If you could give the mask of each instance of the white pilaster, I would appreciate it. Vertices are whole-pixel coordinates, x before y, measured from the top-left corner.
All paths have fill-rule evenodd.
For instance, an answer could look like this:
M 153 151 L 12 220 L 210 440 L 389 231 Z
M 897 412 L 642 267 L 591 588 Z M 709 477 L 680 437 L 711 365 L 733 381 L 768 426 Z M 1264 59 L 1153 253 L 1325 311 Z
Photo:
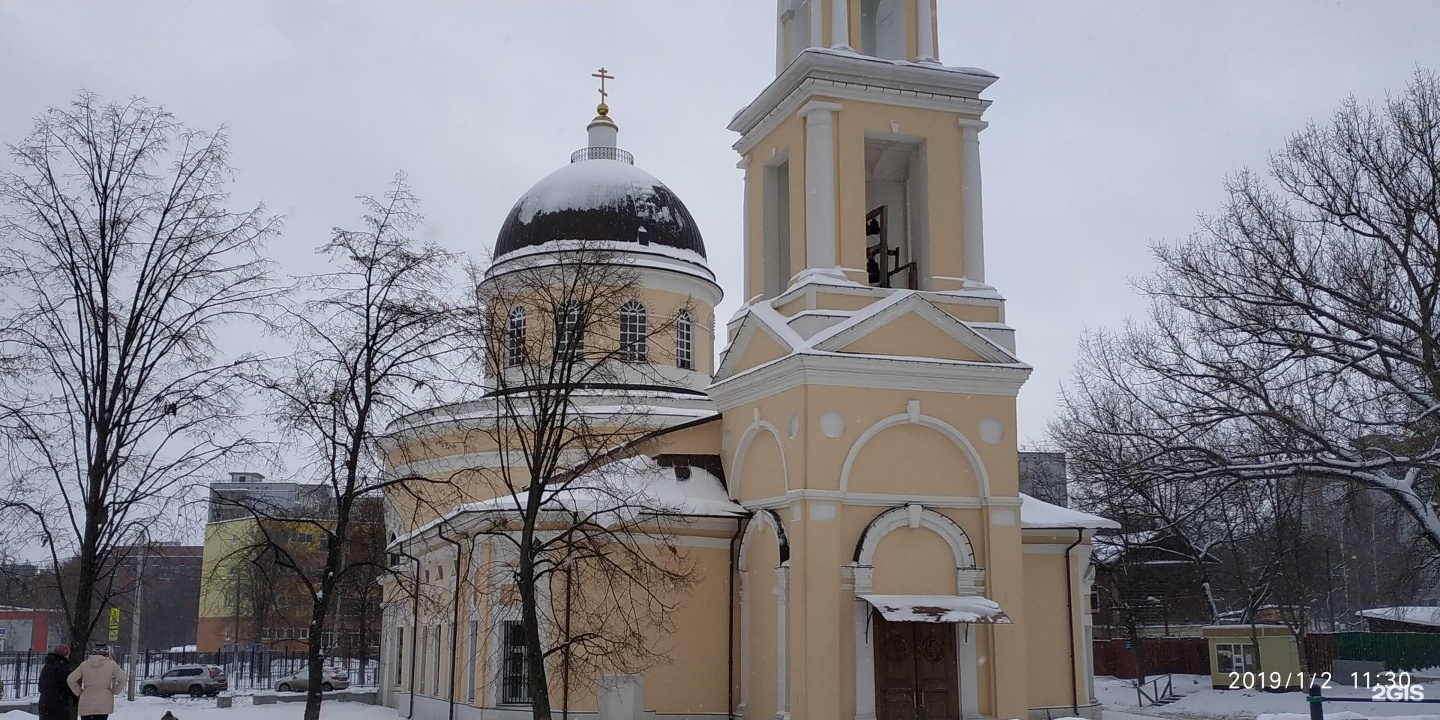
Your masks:
M 808 16 L 810 27 L 808 47 L 824 47 L 823 30 L 824 19 L 823 14 L 822 0 L 800 0 L 809 3 Z
M 968 285 L 984 286 L 985 282 L 984 261 L 982 181 L 978 134 L 989 125 L 985 121 L 961 119 L 959 123 L 963 134 L 962 160 L 963 256 L 965 278 Z
M 930 0 L 916 0 L 917 10 L 916 14 L 917 28 L 917 58 L 919 62 L 936 62 L 934 43 L 932 11 Z
M 746 717 L 746 710 L 748 706 L 748 692 L 750 684 L 750 665 L 751 661 L 750 638 L 750 608 L 748 578 L 748 571 L 743 569 L 739 573 L 740 625 L 740 691 L 739 704 L 737 710 L 740 717 Z
M 849 38 L 848 19 L 848 0 L 830 0 L 832 12 L 832 37 L 831 48 L 849 50 L 851 47 L 848 43 Z
M 787 38 L 786 27 L 787 15 L 793 15 L 788 9 L 788 0 L 777 0 L 778 10 L 776 24 L 776 66 L 775 71 L 778 76 L 785 68 L 788 62 L 786 54 L 786 42 Z
M 798 112 L 806 121 L 805 185 L 806 257 L 808 268 L 831 268 L 837 266 L 836 203 L 836 166 L 834 136 L 834 116 L 841 106 L 835 103 L 810 102 Z
M 777 720 L 788 720 L 790 716 L 788 708 L 788 567 L 783 565 L 776 570 L 776 585 L 774 590 L 777 600 L 777 711 L 776 716 Z
M 874 653 L 870 628 L 871 606 L 859 597 L 873 592 L 873 566 L 855 565 L 853 571 L 855 636 L 855 709 L 855 720 L 876 720 Z

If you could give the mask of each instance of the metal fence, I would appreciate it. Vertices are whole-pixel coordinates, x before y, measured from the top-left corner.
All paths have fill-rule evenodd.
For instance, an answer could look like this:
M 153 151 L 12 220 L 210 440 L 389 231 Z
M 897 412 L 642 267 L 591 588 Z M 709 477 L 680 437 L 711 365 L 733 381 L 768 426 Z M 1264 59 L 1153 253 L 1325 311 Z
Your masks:
M 137 659 L 137 680 L 156 678 L 175 666 L 197 664 L 219 666 L 225 670 L 229 691 L 242 693 L 258 690 L 273 690 L 281 679 L 306 669 L 307 654 L 301 650 L 279 652 L 261 649 L 209 653 L 183 652 L 142 651 Z M 38 681 L 45 654 L 33 652 L 0 653 L 0 682 L 3 682 L 5 699 L 38 695 Z M 347 672 L 352 686 L 375 686 L 379 661 L 373 657 L 368 659 L 325 657 L 325 665 Z M 128 652 L 121 651 L 111 655 L 127 673 L 131 671 Z

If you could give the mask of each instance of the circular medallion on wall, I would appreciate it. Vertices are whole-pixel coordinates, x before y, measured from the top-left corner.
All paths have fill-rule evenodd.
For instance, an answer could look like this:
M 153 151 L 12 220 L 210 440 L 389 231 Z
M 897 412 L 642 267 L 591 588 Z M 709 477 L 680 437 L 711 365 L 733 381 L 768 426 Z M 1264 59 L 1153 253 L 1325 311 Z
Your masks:
M 844 416 L 840 413 L 834 410 L 823 413 L 819 420 L 821 432 L 826 436 L 832 438 L 836 438 L 844 434 L 846 422 Z
M 991 417 L 987 417 L 981 421 L 979 428 L 980 437 L 984 442 L 992 444 L 1000 442 L 1004 436 L 1004 426 L 998 419 Z
M 793 414 L 789 418 L 787 431 L 789 439 L 794 439 L 798 434 L 800 426 L 800 419 L 798 414 L 791 413 Z

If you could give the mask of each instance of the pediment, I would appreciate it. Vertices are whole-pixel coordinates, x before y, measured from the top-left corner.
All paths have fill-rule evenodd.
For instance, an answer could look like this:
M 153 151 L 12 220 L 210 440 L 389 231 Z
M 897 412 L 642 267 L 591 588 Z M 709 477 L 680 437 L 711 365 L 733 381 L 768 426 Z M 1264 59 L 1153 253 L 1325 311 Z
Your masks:
M 777 360 L 791 353 L 792 349 L 752 313 L 745 318 L 736 333 L 735 339 L 725 351 L 716 373 L 716 381 Z
M 850 354 L 886 355 L 1007 364 L 1020 362 L 1013 354 L 952 316 L 916 295 L 910 295 L 860 319 L 832 336 L 815 344 L 817 350 Z

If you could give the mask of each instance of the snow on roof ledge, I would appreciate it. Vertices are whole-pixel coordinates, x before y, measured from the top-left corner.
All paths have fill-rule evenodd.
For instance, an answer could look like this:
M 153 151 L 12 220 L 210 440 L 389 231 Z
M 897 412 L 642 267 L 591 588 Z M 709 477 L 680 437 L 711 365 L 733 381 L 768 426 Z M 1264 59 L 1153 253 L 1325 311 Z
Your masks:
M 902 622 L 1008 624 L 1012 622 L 996 602 L 982 596 L 916 595 L 860 595 L 861 598 L 876 608 L 887 621 Z
M 1393 607 L 1372 608 L 1359 611 L 1355 615 L 1370 619 L 1385 620 L 1425 626 L 1440 627 L 1440 607 L 1434 606 L 1397 606 Z
M 1119 523 L 1099 516 L 1063 507 L 1039 500 L 1021 492 L 1021 525 L 1023 529 L 1066 528 L 1099 529 L 1120 529 Z

